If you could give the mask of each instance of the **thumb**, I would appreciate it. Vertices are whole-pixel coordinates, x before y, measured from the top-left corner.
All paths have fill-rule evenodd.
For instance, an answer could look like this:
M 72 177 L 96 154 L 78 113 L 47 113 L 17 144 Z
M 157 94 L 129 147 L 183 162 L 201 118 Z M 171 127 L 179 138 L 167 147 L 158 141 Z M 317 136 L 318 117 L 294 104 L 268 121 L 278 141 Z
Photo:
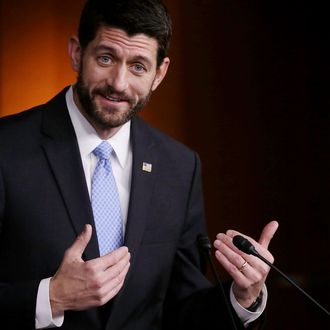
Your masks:
M 259 243 L 262 246 L 267 249 L 268 249 L 269 244 L 274 235 L 277 230 L 279 226 L 278 222 L 276 221 L 271 221 L 264 227 L 260 236 Z
M 83 231 L 79 234 L 74 242 L 68 249 L 66 252 L 66 257 L 72 259 L 81 259 L 83 253 L 91 238 L 92 232 L 92 227 L 90 224 L 86 224 Z

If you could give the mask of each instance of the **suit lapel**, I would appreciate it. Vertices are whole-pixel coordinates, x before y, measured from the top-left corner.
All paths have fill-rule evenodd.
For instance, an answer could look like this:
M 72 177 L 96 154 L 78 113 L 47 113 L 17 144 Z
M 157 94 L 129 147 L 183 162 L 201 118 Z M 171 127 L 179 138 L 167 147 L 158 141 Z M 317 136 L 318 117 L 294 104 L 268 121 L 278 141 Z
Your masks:
M 42 132 L 43 134 L 42 145 L 64 202 L 66 207 L 74 229 L 77 235 L 83 230 L 84 224 L 89 223 L 93 225 L 93 216 L 86 184 L 78 145 L 72 124 L 67 109 L 65 101 L 65 91 L 63 91 L 48 103 L 43 113 Z M 98 256 L 98 242 L 94 233 L 92 238 L 85 251 L 85 257 L 88 259 L 94 258 Z
M 132 135 L 133 157 L 132 179 L 129 209 L 125 239 L 125 243 L 132 253 L 131 268 L 133 268 L 136 259 L 134 257 L 138 252 L 148 216 L 149 207 L 155 180 L 155 170 L 157 167 L 157 157 L 155 153 L 154 143 L 152 138 L 144 127 L 142 122 L 138 119 L 132 121 Z

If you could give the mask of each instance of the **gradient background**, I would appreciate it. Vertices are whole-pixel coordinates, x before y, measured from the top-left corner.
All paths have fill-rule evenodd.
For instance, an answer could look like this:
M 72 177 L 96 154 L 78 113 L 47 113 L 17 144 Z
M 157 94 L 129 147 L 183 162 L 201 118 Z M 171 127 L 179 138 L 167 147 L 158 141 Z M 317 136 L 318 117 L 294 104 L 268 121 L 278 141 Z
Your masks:
M 208 228 L 212 241 L 218 231 L 235 228 L 257 238 L 261 229 L 271 218 L 280 221 L 280 228 L 271 245 L 277 266 L 291 276 L 319 301 L 329 308 L 329 182 L 329 44 L 329 24 L 323 8 L 305 1 L 184 0 L 166 0 L 174 21 L 174 34 L 170 55 L 172 63 L 167 78 L 142 115 L 148 121 L 199 152 L 202 160 Z M 76 30 L 79 12 L 84 1 L 42 0 L 19 1 L 15 0 L 1 0 L 0 5 L 0 76 L 0 116 L 11 114 L 46 101 L 65 86 L 75 80 L 67 55 L 67 40 Z M 321 329 L 328 320 L 298 292 L 282 281 L 279 276 L 271 272 L 268 282 L 270 296 L 267 329 Z M 223 280 L 228 277 L 219 267 Z

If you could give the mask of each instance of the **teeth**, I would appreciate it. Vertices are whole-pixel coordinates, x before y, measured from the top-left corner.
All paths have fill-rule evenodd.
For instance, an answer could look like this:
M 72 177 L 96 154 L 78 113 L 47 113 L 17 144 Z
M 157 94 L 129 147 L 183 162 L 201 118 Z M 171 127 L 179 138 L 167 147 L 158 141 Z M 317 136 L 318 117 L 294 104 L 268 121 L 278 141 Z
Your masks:
M 114 102 L 120 102 L 121 100 L 122 99 L 113 98 L 106 96 L 107 99 Z

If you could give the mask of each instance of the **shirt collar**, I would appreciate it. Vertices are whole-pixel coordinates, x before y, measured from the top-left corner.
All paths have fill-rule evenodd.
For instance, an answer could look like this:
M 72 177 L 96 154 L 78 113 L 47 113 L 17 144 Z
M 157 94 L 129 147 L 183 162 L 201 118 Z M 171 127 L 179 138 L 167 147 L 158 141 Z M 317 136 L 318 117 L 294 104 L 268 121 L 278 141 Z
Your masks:
M 74 128 L 82 158 L 88 157 L 97 146 L 103 141 L 97 134 L 94 128 L 83 115 L 82 115 L 74 101 L 73 96 L 73 90 L 72 85 L 68 90 L 66 94 L 66 101 L 70 117 Z M 131 149 L 130 142 L 130 121 L 122 126 L 117 133 L 107 140 L 111 145 L 115 152 L 118 160 L 121 167 L 124 168 L 128 159 L 129 150 Z

